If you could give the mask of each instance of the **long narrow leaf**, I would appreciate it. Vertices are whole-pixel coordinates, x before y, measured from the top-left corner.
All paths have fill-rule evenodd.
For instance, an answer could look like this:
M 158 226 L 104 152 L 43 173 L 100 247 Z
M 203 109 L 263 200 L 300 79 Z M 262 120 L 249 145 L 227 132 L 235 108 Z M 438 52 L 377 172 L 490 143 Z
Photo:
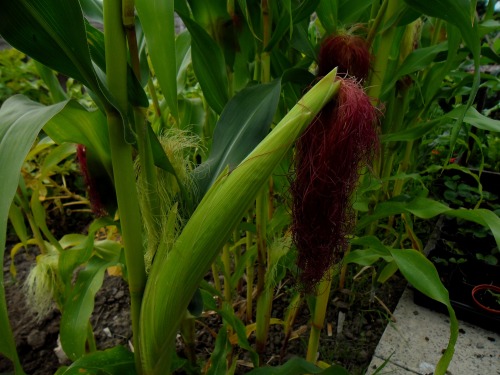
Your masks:
M 123 347 L 118 346 L 107 350 L 95 352 L 85 356 L 71 364 L 68 368 L 61 372 L 58 372 L 57 375 L 91 375 L 95 374 L 118 375 L 136 375 L 134 355 Z
M 203 28 L 185 14 L 179 14 L 190 33 L 192 41 L 191 50 L 193 68 L 204 94 L 206 101 L 214 111 L 220 114 L 229 98 L 228 89 L 228 83 L 225 60 L 222 51 L 218 45 Z M 210 59 L 206 58 L 210 55 Z
M 415 250 L 391 250 L 391 253 L 401 272 L 408 281 L 421 292 L 433 299 L 442 303 L 447 307 L 450 318 L 450 338 L 446 349 L 437 365 L 435 375 L 444 375 L 453 356 L 455 346 L 458 336 L 458 321 L 456 317 L 449 298 L 448 292 L 443 285 L 433 264 L 421 253 Z
M 457 139 L 467 109 L 473 104 L 480 82 L 480 72 L 479 67 L 481 48 L 478 26 L 475 14 L 475 7 L 476 1 L 472 0 L 437 0 L 430 2 L 426 0 L 403 0 L 409 5 L 415 9 L 429 16 L 440 18 L 459 29 L 462 36 L 472 53 L 474 60 L 474 66 L 475 70 L 473 83 L 467 104 L 458 118 L 451 135 L 451 144 L 450 156 L 452 152 Z
M 177 101 L 177 77 L 175 47 L 174 0 L 136 0 L 135 4 L 140 18 L 143 22 L 141 23 L 147 42 L 148 50 L 154 70 L 156 76 L 171 112 L 173 116 L 177 121 L 179 117 Z
M 200 197 L 202 197 L 224 169 L 228 166 L 231 172 L 253 149 L 267 134 L 279 101 L 280 91 L 280 80 L 267 84 L 263 84 L 250 87 L 243 90 L 232 98 L 224 109 L 214 131 L 212 148 L 208 159 L 194 171 L 194 175 Z
M 500 247 L 500 218 L 489 210 L 485 209 L 453 209 L 440 202 L 427 198 L 418 197 L 406 201 L 390 200 L 379 204 L 372 215 L 363 217 L 358 223 L 358 228 L 362 228 L 374 221 L 383 218 L 392 216 L 406 212 L 410 213 L 422 219 L 428 219 L 442 214 L 474 222 L 487 227 L 491 230 L 496 242 Z
M 78 80 L 98 93 L 100 91 L 97 79 L 95 75 L 87 45 L 83 14 L 79 2 L 75 0 L 22 0 L 16 1 L 0 0 L 0 34 L 13 46 L 39 61 L 43 64 Z
M 15 96 L 8 99 L 0 109 L 0 164 L 2 168 L 2 175 L 3 181 L 0 185 L 0 230 L 0 258 L 3 259 L 5 248 L 7 222 L 11 204 L 18 185 L 20 172 L 23 162 L 38 134 L 46 122 L 64 108 L 66 102 L 59 103 L 49 107 L 35 103 L 22 96 Z M 17 356 L 14 339 L 12 335 L 7 312 L 3 283 L 3 266 L 0 270 L 0 337 L 0 352 L 13 361 L 17 372 L 22 373 L 19 360 Z
M 114 265 L 118 262 L 121 248 L 119 244 L 115 242 L 115 259 L 109 260 L 105 260 L 99 257 L 95 256 L 91 258 L 85 268 L 79 273 L 72 292 L 67 298 L 63 308 L 60 329 L 61 344 L 66 354 L 73 360 L 80 358 L 85 354 L 85 346 L 89 321 L 94 305 L 94 299 L 95 295 L 100 288 L 104 278 L 104 273 L 107 267 Z

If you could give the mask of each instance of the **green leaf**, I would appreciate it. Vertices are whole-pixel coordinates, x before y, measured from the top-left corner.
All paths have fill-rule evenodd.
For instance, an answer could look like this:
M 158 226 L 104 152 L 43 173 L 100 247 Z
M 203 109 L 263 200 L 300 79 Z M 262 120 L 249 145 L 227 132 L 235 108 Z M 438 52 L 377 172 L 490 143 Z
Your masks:
M 345 264 L 354 263 L 364 266 L 369 266 L 373 264 L 380 259 L 383 258 L 387 261 L 391 261 L 391 257 L 387 256 L 386 254 L 379 251 L 375 249 L 366 249 L 362 250 L 357 250 L 351 251 L 344 259 Z
M 289 9 L 284 8 L 281 12 L 278 21 L 277 25 L 273 31 L 271 39 L 268 44 L 265 48 L 266 51 L 272 51 L 277 44 L 282 41 L 286 34 L 290 31 L 290 37 L 293 32 L 293 25 L 298 24 L 313 13 L 320 1 L 318 0 L 305 0 L 300 3 L 297 7 L 293 9 L 291 15 Z
M 377 280 L 380 283 L 384 283 L 398 271 L 398 266 L 396 262 L 392 261 L 388 262 L 385 267 L 379 272 Z
M 342 25 L 363 22 L 368 20 L 370 13 L 371 2 L 364 0 L 340 0 L 338 7 L 338 22 Z
M 92 60 L 102 72 L 106 73 L 105 48 L 104 35 L 101 31 L 94 27 L 90 23 L 85 22 L 88 44 Z M 144 90 L 129 64 L 127 67 L 127 98 L 131 105 L 145 108 L 149 107 L 149 100 Z M 106 81 L 103 77 L 102 85 L 106 87 Z M 106 94 L 109 98 L 110 94 L 106 91 Z M 132 132 L 131 128 L 128 132 Z
M 391 81 L 386 86 L 386 92 L 382 95 L 386 95 L 389 90 L 393 88 L 396 83 L 400 78 L 405 76 L 414 72 L 423 70 L 428 67 L 434 60 L 439 53 L 448 50 L 448 43 L 444 42 L 433 46 L 424 48 L 420 48 L 414 51 L 408 55 L 401 65 L 397 70 Z
M 318 6 L 317 11 L 317 15 L 322 25 L 325 29 L 327 34 L 331 34 L 335 32 L 338 22 L 337 23 L 338 7 L 338 2 L 334 1 L 326 0 L 321 0 Z
M 479 129 L 492 131 L 495 132 L 500 132 L 500 121 L 485 116 L 480 113 L 473 107 L 468 107 L 463 118 L 463 122 L 467 123 Z M 462 105 L 454 109 L 450 112 L 444 116 L 453 119 L 458 119 L 461 113 L 462 113 L 466 106 Z
M 44 130 L 57 144 L 70 143 L 85 144 L 86 150 L 96 156 L 105 168 L 109 176 L 112 176 L 111 156 L 109 146 L 109 139 L 107 123 L 104 115 L 99 111 L 89 111 L 83 107 L 76 101 L 69 101 L 66 105 L 64 109 L 57 114 L 44 126 Z
M 310 374 L 333 375 L 349 375 L 349 372 L 341 366 L 334 365 L 326 369 L 322 369 L 309 362 L 302 358 L 294 357 L 281 366 L 273 367 L 264 367 L 252 370 L 247 375 L 299 375 Z
M 228 88 L 228 82 L 224 57 L 222 51 L 218 45 L 204 29 L 186 15 L 179 14 L 190 33 L 192 41 L 191 50 L 193 68 L 207 102 L 214 111 L 220 114 L 229 99 Z
M 2 260 L 5 248 L 7 222 L 11 204 L 18 186 L 20 171 L 25 158 L 43 125 L 65 107 L 65 102 L 46 107 L 30 101 L 21 95 L 9 98 L 0 109 L 0 164 L 2 168 L 2 178 L 5 179 L 0 186 L 0 256 Z M 22 373 L 19 360 L 17 356 L 15 344 L 10 327 L 7 312 L 3 283 L 0 283 L 0 337 L 0 352 L 13 361 L 17 372 Z M 0 280 L 3 280 L 3 266 L 0 270 Z
M 136 373 L 134 354 L 121 346 L 118 346 L 113 348 L 102 351 L 98 351 L 84 356 L 77 360 L 64 370 L 57 375 L 135 375 Z
M 259 362 L 258 354 L 256 352 L 249 342 L 246 335 L 246 329 L 244 324 L 235 314 L 235 312 L 231 305 L 224 303 L 222 310 L 217 310 L 218 314 L 233 328 L 237 335 L 238 339 L 238 346 L 248 351 L 253 362 L 254 366 L 258 366 Z
M 65 353 L 73 360 L 80 358 L 85 354 L 85 347 L 89 320 L 94 307 L 94 299 L 95 295 L 102 285 L 106 268 L 117 263 L 120 256 L 116 256 L 112 261 L 106 260 L 96 256 L 92 256 L 84 269 L 80 271 L 72 291 L 67 297 L 63 307 L 60 328 L 61 343 Z
M 421 12 L 430 16 L 440 18 L 444 20 L 458 28 L 463 38 L 471 51 L 474 58 L 474 66 L 475 70 L 472 88 L 465 108 L 460 114 L 451 134 L 450 151 L 450 156 L 452 152 L 458 137 L 459 132 L 465 113 L 465 109 L 470 107 L 473 103 L 480 83 L 480 71 L 479 67 L 481 48 L 477 21 L 475 11 L 475 1 L 467 0 L 438 0 L 430 2 L 426 0 L 404 0 L 408 5 Z
M 181 94 L 184 90 L 186 85 L 187 75 L 187 69 L 191 61 L 191 37 L 188 31 L 186 30 L 176 37 L 175 45 L 176 51 L 176 61 L 177 83 L 177 95 Z
M 69 99 L 66 93 L 63 89 L 53 70 L 49 68 L 35 60 L 33 60 L 37 70 L 40 76 L 46 85 L 49 90 L 53 103 L 63 101 Z
M 433 299 L 442 303 L 447 307 L 450 318 L 450 336 L 448 345 L 436 368 L 435 375 L 444 375 L 453 356 L 455 344 L 458 337 L 458 322 L 450 302 L 448 292 L 441 282 L 438 274 L 433 264 L 421 253 L 415 250 L 398 250 L 392 249 L 391 253 L 401 272 L 406 279 L 416 288 L 421 292 Z
M 373 214 L 362 218 L 358 223 L 358 228 L 363 228 L 371 222 L 386 217 L 392 216 L 406 212 L 408 212 L 422 219 L 429 219 L 438 215 L 444 214 L 448 216 L 459 218 L 477 223 L 489 228 L 491 230 L 497 244 L 500 245 L 500 218 L 492 211 L 485 209 L 453 209 L 440 202 L 428 198 L 418 197 L 411 199 L 405 199 L 401 200 L 401 196 L 397 199 L 389 200 L 378 204 Z
M 177 81 L 175 33 L 174 12 L 174 0 L 136 0 L 135 4 L 140 18 L 143 22 L 141 24 L 147 41 L 148 51 L 154 71 L 171 112 L 174 118 L 178 121 L 179 117 L 177 102 Z
M 391 254 L 394 260 L 405 277 L 414 287 L 429 297 L 446 305 L 450 305 L 448 292 L 442 284 L 437 271 L 431 261 L 426 258 L 423 254 L 416 250 L 410 249 L 405 249 L 401 250 L 397 249 L 391 249 Z
M 20 208 L 13 202 L 12 203 L 9 212 L 9 219 L 16 233 L 16 234 L 23 244 L 24 247 L 27 248 L 28 234 L 24 215 Z
M 436 127 L 442 120 L 442 118 L 434 120 L 425 123 L 421 123 L 416 126 L 411 127 L 394 133 L 390 133 L 381 135 L 381 141 L 385 143 L 386 142 L 391 142 L 412 141 L 420 138 Z
M 77 0 L 25 0 L 15 1 L 1 0 L 0 4 L 2 11 L 0 15 L 0 33 L 9 44 L 32 57 L 48 67 L 78 80 L 98 94 L 100 90 L 98 81 L 93 68 L 87 44 L 84 19 L 80 5 Z
M 477 30 L 477 22 L 475 19 L 475 9 L 470 5 L 472 4 L 470 0 L 438 0 L 431 2 L 424 0 L 403 0 L 409 5 L 420 12 L 430 16 L 440 18 L 450 23 L 459 28 L 465 41 L 476 55 L 475 49 L 479 50 L 479 42 Z
M 94 240 L 96 232 L 102 227 L 112 225 L 116 225 L 117 223 L 112 221 L 109 217 L 104 217 L 95 220 L 90 226 L 86 237 L 81 238 L 63 251 L 59 256 L 58 268 L 63 282 L 68 289 L 71 287 L 71 279 L 76 268 L 88 261 L 91 256 L 94 245 Z M 62 247 L 62 239 L 60 242 Z
M 98 22 L 103 23 L 103 7 L 102 0 L 79 0 L 84 14 L 86 17 L 94 21 Z
M 58 164 L 69 157 L 75 154 L 76 150 L 75 144 L 69 143 L 64 143 L 53 148 L 47 156 L 43 162 L 40 168 L 40 175 L 39 179 L 42 180 L 54 173 L 57 173 L 56 169 Z
M 226 375 L 227 367 L 227 356 L 231 350 L 231 345 L 228 339 L 227 328 L 224 324 L 219 330 L 217 336 L 214 349 L 210 358 L 211 366 L 207 371 L 207 375 Z
M 280 80 L 271 83 L 252 86 L 243 90 L 232 98 L 224 109 L 214 131 L 212 148 L 208 159 L 195 170 L 193 175 L 197 184 L 200 199 L 228 165 L 231 172 L 267 134 L 279 101 L 280 89 Z

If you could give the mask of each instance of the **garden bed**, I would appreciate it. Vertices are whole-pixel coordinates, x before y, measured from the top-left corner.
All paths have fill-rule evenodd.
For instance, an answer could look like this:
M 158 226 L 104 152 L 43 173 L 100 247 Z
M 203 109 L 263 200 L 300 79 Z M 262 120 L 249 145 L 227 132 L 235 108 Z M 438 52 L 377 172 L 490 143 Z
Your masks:
M 392 313 L 407 283 L 401 276 L 397 275 L 390 281 L 373 290 L 369 280 L 362 280 L 350 286 L 350 291 L 333 291 L 326 321 L 328 325 L 322 332 L 320 351 L 320 360 L 340 363 L 354 375 L 363 375 L 386 326 L 390 321 L 390 314 L 381 304 L 372 298 L 374 292 Z M 10 259 L 7 250 L 4 261 L 5 283 L 9 312 L 18 350 L 26 374 L 40 375 L 53 374 L 60 365 L 59 360 L 54 351 L 56 347 L 59 329 L 60 315 L 55 308 L 46 318 L 38 322 L 26 306 L 22 284 L 34 262 L 34 258 L 37 253 L 36 249 L 32 248 L 27 252 L 23 252 L 16 256 L 16 268 L 18 273 L 15 281 L 9 273 Z M 106 275 L 103 286 L 96 296 L 95 307 L 91 321 L 93 326 L 98 349 L 104 349 L 119 345 L 128 347 L 132 333 L 130 325 L 129 308 L 130 299 L 127 285 L 122 278 Z M 264 359 L 270 365 L 277 365 L 295 356 L 305 357 L 309 332 L 308 320 L 311 315 L 304 304 L 293 328 L 298 337 L 289 342 L 284 352 L 282 350 L 284 335 L 281 325 L 272 325 Z M 207 360 L 213 350 L 215 339 L 212 334 L 220 329 L 221 318 L 213 312 L 208 312 L 198 319 L 197 332 L 196 352 L 199 359 Z M 274 302 L 272 316 L 281 319 L 288 304 L 287 293 L 280 293 Z M 244 374 L 252 369 L 243 353 L 236 374 Z M 11 371 L 10 363 L 4 358 L 0 357 L 0 373 Z M 342 332 L 337 334 L 337 325 L 340 310 L 345 316 Z M 179 339 L 179 355 L 182 356 L 182 344 Z M 289 279 L 287 285 L 292 285 L 293 281 Z M 252 345 L 254 336 L 249 338 Z M 236 297 L 241 301 L 244 297 Z

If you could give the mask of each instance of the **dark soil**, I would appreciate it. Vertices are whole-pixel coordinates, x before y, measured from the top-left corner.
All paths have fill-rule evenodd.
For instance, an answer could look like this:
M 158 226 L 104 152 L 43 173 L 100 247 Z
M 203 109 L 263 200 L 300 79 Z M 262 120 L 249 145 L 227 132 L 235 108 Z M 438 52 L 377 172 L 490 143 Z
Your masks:
M 9 274 L 10 260 L 10 254 L 7 250 L 4 259 L 5 290 L 10 319 L 16 342 L 18 352 L 24 369 L 27 374 L 40 375 L 53 374 L 61 364 L 54 350 L 58 345 L 58 339 L 60 315 L 55 306 L 50 314 L 41 321 L 37 321 L 36 317 L 27 307 L 22 288 L 23 283 L 35 261 L 36 249 L 31 248 L 28 252 L 19 253 L 15 259 L 17 274 L 15 279 Z M 94 312 L 91 321 L 94 331 L 98 349 L 104 349 L 119 345 L 127 345 L 131 335 L 131 330 L 129 320 L 129 300 L 127 284 L 120 278 L 106 275 L 103 286 L 96 296 Z M 9 361 L 0 355 L 0 374 L 12 369 Z
M 325 328 L 321 339 L 319 359 L 330 363 L 334 361 L 341 364 L 354 374 L 363 374 L 369 363 L 382 333 L 390 319 L 390 315 L 374 297 L 376 295 L 392 312 L 406 284 L 397 274 L 393 281 L 373 288 L 366 278 L 348 285 L 349 290 L 332 291 L 332 302 L 328 311 L 327 320 L 331 333 Z M 61 364 L 54 351 L 57 345 L 60 315 L 56 308 L 43 320 L 38 323 L 27 307 L 22 290 L 22 284 L 35 261 L 36 248 L 17 255 L 15 262 L 18 273 L 14 280 L 9 273 L 10 257 L 7 250 L 4 261 L 5 285 L 7 302 L 16 343 L 23 367 L 27 374 L 53 374 Z M 129 319 L 129 298 L 127 285 L 121 278 L 106 275 L 103 286 L 96 297 L 95 308 L 91 321 L 95 333 L 98 349 L 104 349 L 119 345 L 127 346 L 132 335 Z M 305 356 L 309 331 L 308 321 L 310 314 L 305 303 L 295 322 L 294 328 L 297 337 L 291 340 L 283 352 L 284 333 L 281 325 L 272 325 L 264 359 L 269 365 L 278 365 L 294 356 Z M 214 333 L 222 326 L 221 318 L 213 312 L 205 312 L 195 325 L 197 332 L 196 352 L 198 359 L 205 361 L 210 357 L 215 341 Z M 288 305 L 287 293 L 283 293 L 274 301 L 272 316 L 283 319 L 284 312 Z M 240 364 L 237 369 L 237 374 L 243 374 L 249 371 L 250 360 L 248 355 L 239 353 Z M 0 356 L 0 373 L 12 371 L 9 361 Z M 340 311 L 346 316 L 342 331 L 337 332 Z M 183 356 L 182 350 L 183 346 L 179 339 L 179 356 Z M 249 340 L 253 346 L 255 339 L 251 336 Z

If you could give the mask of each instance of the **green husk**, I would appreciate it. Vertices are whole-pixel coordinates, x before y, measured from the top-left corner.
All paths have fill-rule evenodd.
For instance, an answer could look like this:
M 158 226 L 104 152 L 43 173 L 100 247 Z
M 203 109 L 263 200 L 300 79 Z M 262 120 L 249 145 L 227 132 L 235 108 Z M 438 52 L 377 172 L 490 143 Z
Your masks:
M 147 284 L 142 307 L 140 337 L 144 374 L 163 374 L 168 373 L 175 344 L 174 340 L 178 327 L 190 300 L 202 278 L 226 241 L 234 227 L 241 219 L 260 190 L 282 158 L 324 105 L 339 91 L 340 83 L 335 81 L 336 71 L 334 70 L 317 83 L 292 109 L 271 132 L 235 170 L 223 173 L 207 193 L 187 224 L 168 255 L 155 260 Z

